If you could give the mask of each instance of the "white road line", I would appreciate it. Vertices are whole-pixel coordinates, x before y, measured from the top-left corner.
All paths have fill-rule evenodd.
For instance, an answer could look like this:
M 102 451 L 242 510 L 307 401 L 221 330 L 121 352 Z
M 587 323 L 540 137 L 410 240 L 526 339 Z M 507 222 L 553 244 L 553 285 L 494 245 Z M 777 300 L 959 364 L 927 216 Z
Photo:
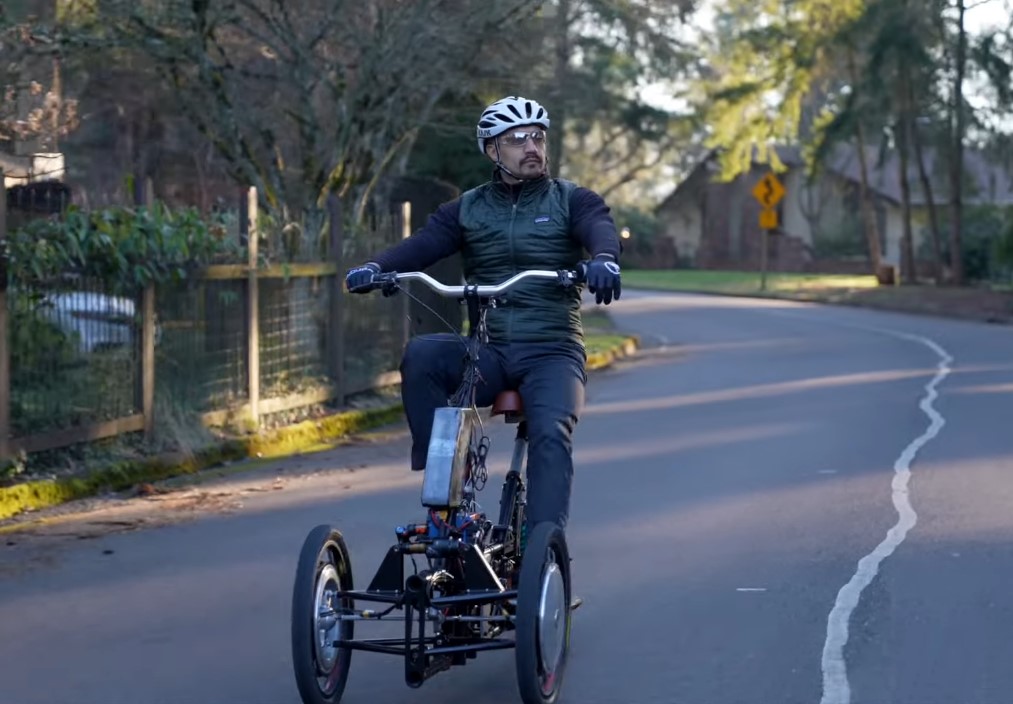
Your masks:
M 928 338 L 894 331 L 867 327 L 867 329 L 915 341 L 930 348 L 939 356 L 938 371 L 925 387 L 925 394 L 919 405 L 931 422 L 924 433 L 909 444 L 895 462 L 892 498 L 899 520 L 874 551 L 860 560 L 855 574 L 840 591 L 828 619 L 827 634 L 822 656 L 823 688 L 822 704 L 849 704 L 851 696 L 843 650 L 848 640 L 850 617 L 857 605 L 862 592 L 876 576 L 880 563 L 902 543 L 907 533 L 917 523 L 917 515 L 909 500 L 908 485 L 911 473 L 911 464 L 920 448 L 937 436 L 945 423 L 943 416 L 934 408 L 933 401 L 939 396 L 935 388 L 949 375 L 953 358 L 940 345 Z
M 918 343 L 931 349 L 939 358 L 936 375 L 927 384 L 919 406 L 931 421 L 925 432 L 908 445 L 894 464 L 894 478 L 892 484 L 892 500 L 898 515 L 898 522 L 888 532 L 886 537 L 871 553 L 860 560 L 855 574 L 839 592 L 835 604 L 828 617 L 827 634 L 822 655 L 823 693 L 820 704 L 850 704 L 851 693 L 843 651 L 849 637 L 849 622 L 862 593 L 875 577 L 882 561 L 894 552 L 917 521 L 917 514 L 910 503 L 908 485 L 911 473 L 911 464 L 919 450 L 938 435 L 946 421 L 932 404 L 938 396 L 937 387 L 950 373 L 954 359 L 941 345 L 929 338 L 896 330 L 823 318 L 819 318 L 819 323 L 877 333 Z M 806 315 L 794 315 L 787 311 L 761 309 L 763 313 L 813 322 L 813 318 Z
M 843 651 L 848 639 L 850 617 L 857 605 L 862 592 L 877 575 L 880 563 L 902 543 L 907 533 L 917 523 L 917 515 L 909 501 L 908 486 L 911 473 L 911 464 L 918 450 L 938 435 L 945 423 L 943 416 L 935 409 L 933 402 L 938 396 L 936 388 L 950 374 L 953 357 L 940 345 L 929 338 L 888 329 L 823 318 L 814 319 L 804 313 L 797 315 L 793 313 L 804 311 L 807 306 L 803 304 L 791 312 L 759 306 L 752 309 L 765 314 L 878 333 L 919 343 L 931 349 L 939 358 L 937 372 L 925 388 L 925 394 L 918 405 L 931 421 L 926 431 L 908 445 L 894 464 L 894 478 L 892 484 L 892 500 L 898 515 L 898 523 L 889 530 L 886 537 L 871 553 L 860 560 L 855 574 L 839 592 L 834 606 L 828 618 L 827 635 L 822 655 L 823 689 L 821 704 L 850 704 L 850 688 Z

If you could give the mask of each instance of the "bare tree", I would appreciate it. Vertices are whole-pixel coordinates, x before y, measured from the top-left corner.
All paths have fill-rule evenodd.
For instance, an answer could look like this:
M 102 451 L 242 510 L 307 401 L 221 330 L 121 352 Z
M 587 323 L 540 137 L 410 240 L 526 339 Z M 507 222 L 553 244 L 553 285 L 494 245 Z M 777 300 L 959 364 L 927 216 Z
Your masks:
M 73 131 L 79 124 L 77 100 L 63 99 L 61 68 L 58 43 L 50 33 L 27 22 L 11 22 L 0 5 L 0 144 L 37 140 L 41 149 L 57 151 L 60 139 Z M 48 87 L 39 80 L 48 72 Z
M 951 134 L 950 187 L 951 214 L 950 241 L 952 280 L 955 285 L 963 285 L 965 277 L 962 255 L 963 247 L 962 241 L 964 144 L 966 129 L 966 118 L 964 100 L 964 81 L 966 73 L 967 53 L 967 34 L 965 24 L 966 5 L 965 0 L 957 0 L 957 42 L 950 114 Z
M 489 0 L 480 4 L 454 0 L 343 0 L 326 3 L 303 0 L 175 0 L 139 4 L 126 0 L 111 0 L 103 5 L 101 21 L 92 28 L 90 46 L 112 46 L 146 54 L 175 89 L 179 108 L 214 145 L 235 178 L 258 188 L 265 207 L 291 223 L 301 213 L 308 234 L 314 238 L 323 222 L 325 198 L 332 192 L 347 200 L 361 219 L 375 187 L 447 90 L 469 83 L 484 42 L 498 30 L 538 8 L 537 0 Z

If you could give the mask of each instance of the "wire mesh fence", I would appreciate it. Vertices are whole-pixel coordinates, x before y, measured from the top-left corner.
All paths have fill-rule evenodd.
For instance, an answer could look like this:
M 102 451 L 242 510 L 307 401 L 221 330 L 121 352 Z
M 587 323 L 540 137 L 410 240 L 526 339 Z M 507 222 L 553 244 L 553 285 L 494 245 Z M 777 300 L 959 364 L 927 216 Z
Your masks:
M 345 297 L 345 309 L 343 331 L 345 350 L 343 368 L 346 379 L 346 388 L 355 389 L 367 388 L 377 375 L 398 368 L 404 344 L 407 340 L 409 307 L 405 296 L 386 297 L 377 292 L 366 295 L 350 295 Z M 387 212 L 373 212 L 362 229 L 350 232 L 344 243 L 343 258 L 350 264 L 359 264 L 367 261 L 379 251 L 395 244 L 405 236 L 405 211 L 400 207 Z
M 236 229 L 228 235 L 242 239 L 255 230 L 268 250 L 252 277 L 246 261 L 206 267 L 180 282 L 159 284 L 155 289 L 153 315 L 147 320 L 140 291 L 114 294 L 111 282 L 70 277 L 31 286 L 9 279 L 5 296 L 9 355 L 9 427 L 3 432 L 15 448 L 23 437 L 44 438 L 33 445 L 47 450 L 143 427 L 136 421 L 125 427 L 108 422 L 143 416 L 144 428 L 166 426 L 159 418 L 214 424 L 249 412 L 253 387 L 262 405 L 255 420 L 267 423 L 271 414 L 323 403 L 339 407 L 347 394 L 368 390 L 386 373 L 397 370 L 407 333 L 405 298 L 338 294 L 346 263 L 353 263 L 404 237 L 404 210 L 398 207 L 372 214 L 364 225 L 346 233 L 342 223 L 314 223 L 325 235 L 321 246 L 301 247 L 284 238 L 297 229 L 290 224 L 272 229 L 242 218 L 242 204 L 228 219 Z M 44 207 L 35 205 L 37 217 L 59 217 L 66 200 Z M 145 407 L 145 378 L 153 384 L 153 406 Z M 68 432 L 104 424 L 102 432 Z M 12 222 L 23 223 L 30 217 L 20 210 Z M 256 291 L 256 318 L 252 318 L 251 291 Z M 145 349 L 145 329 L 152 329 L 150 349 Z M 251 368 L 260 370 L 252 385 Z M 320 252 L 331 252 L 323 261 Z
M 331 381 L 326 357 L 328 312 L 330 304 L 326 277 L 301 277 L 288 279 L 269 279 L 261 282 L 259 288 L 260 306 L 260 322 L 259 329 L 261 393 L 267 397 L 282 396 L 328 385 Z
M 158 320 L 158 336 L 156 348 L 156 397 L 159 403 L 174 406 L 193 413 L 200 413 L 241 404 L 247 400 L 247 345 L 245 324 L 247 307 L 244 280 L 217 280 L 195 279 L 176 285 L 159 287 L 156 292 L 156 308 Z
M 139 412 L 137 390 L 140 368 L 137 296 L 114 295 L 103 281 L 78 279 L 56 282 L 44 288 L 13 285 L 8 290 L 8 340 L 10 360 L 10 392 L 11 430 L 15 436 L 34 434 L 129 416 Z

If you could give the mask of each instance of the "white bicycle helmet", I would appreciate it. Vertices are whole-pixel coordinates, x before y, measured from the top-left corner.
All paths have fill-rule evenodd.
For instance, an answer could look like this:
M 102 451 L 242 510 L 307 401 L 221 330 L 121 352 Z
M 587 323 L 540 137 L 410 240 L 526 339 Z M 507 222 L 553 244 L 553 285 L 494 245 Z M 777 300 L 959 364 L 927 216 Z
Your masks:
M 522 125 L 537 124 L 548 130 L 550 126 L 549 116 L 545 108 L 535 101 L 516 96 L 508 96 L 489 105 L 483 112 L 477 126 L 477 142 L 480 153 L 484 153 L 484 143 L 486 139 L 496 136 L 512 128 Z

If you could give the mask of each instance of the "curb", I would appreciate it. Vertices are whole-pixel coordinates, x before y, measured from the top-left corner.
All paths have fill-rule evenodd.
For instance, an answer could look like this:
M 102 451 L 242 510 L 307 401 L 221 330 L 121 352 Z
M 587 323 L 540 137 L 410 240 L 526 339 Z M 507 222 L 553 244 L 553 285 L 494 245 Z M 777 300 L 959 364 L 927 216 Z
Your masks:
M 9 519 L 25 511 L 45 508 L 111 491 L 122 491 L 141 483 L 158 481 L 199 472 L 225 463 L 254 458 L 278 458 L 291 455 L 301 450 L 396 421 L 402 414 L 400 403 L 380 408 L 340 413 L 320 419 L 307 421 L 258 436 L 228 440 L 190 455 L 174 454 L 148 459 L 125 462 L 95 470 L 87 476 L 33 481 L 0 489 L 0 520 Z
M 229 440 L 189 455 L 177 454 L 121 463 L 95 470 L 87 476 L 33 481 L 7 487 L 0 487 L 0 521 L 5 521 L 26 511 L 46 508 L 112 491 L 122 491 L 138 485 L 197 473 L 226 463 L 252 459 L 276 459 L 286 457 L 371 429 L 395 422 L 403 417 L 403 405 L 398 402 L 377 408 L 339 413 L 319 419 L 309 420 L 260 435 Z M 608 351 L 588 356 L 587 371 L 599 370 L 609 366 L 615 361 L 633 354 L 638 349 L 640 342 L 637 336 L 628 336 L 623 343 Z
M 616 361 L 630 356 L 636 353 L 640 346 L 641 341 L 639 336 L 632 335 L 628 335 L 623 342 L 608 351 L 596 353 L 588 356 L 587 365 L 587 371 L 593 371 L 605 368 L 609 366 Z

